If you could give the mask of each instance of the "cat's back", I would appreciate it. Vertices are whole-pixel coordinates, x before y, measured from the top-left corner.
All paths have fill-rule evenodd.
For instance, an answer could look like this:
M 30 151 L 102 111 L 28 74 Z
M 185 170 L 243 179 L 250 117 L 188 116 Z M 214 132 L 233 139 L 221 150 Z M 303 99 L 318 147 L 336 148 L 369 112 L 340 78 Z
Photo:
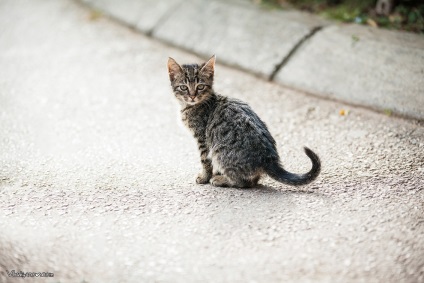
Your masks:
M 238 99 L 217 95 L 217 104 L 208 124 L 207 133 L 211 138 L 211 143 L 228 144 L 237 144 L 244 145 L 248 144 L 255 147 L 264 147 L 274 151 L 275 149 L 275 141 L 269 132 L 266 125 L 252 109 L 248 104 Z
M 211 118 L 213 122 L 225 123 L 234 127 L 242 127 L 244 131 L 249 129 L 245 128 L 250 126 L 255 128 L 262 129 L 268 131 L 268 130 L 265 124 L 247 103 L 241 100 L 220 95 L 217 95 L 217 105 Z
M 228 120 L 228 122 L 232 122 L 236 119 L 244 118 L 246 120 L 255 119 L 257 116 L 251 108 L 247 103 L 241 100 L 220 95 L 217 95 L 217 105 L 213 114 L 213 118 L 219 120 Z

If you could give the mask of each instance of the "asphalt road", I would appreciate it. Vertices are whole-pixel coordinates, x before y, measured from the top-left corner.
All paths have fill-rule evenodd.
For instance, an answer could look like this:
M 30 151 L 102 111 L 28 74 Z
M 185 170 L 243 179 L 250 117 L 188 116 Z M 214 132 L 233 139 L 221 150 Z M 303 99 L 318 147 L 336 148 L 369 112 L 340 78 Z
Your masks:
M 265 178 L 260 187 L 252 189 L 227 189 L 195 184 L 195 177 L 201 168 L 194 140 L 178 123 L 176 102 L 169 87 L 166 66 L 168 55 L 180 62 L 201 62 L 199 58 L 152 40 L 120 25 L 71 1 L 41 0 L 2 0 L 0 7 L 0 282 L 375 282 L 424 282 L 424 127 L 416 122 L 388 116 L 330 101 L 323 100 L 270 83 L 218 64 L 216 72 L 216 89 L 219 93 L 246 100 L 268 125 L 276 140 L 285 168 L 300 173 L 309 169 L 310 164 L 301 147 L 307 145 L 320 155 L 323 165 L 322 173 L 316 182 L 301 188 L 287 186 Z M 6 275 L 13 270 L 25 272 L 49 272 L 55 275 L 50 278 L 17 278 Z M 339 115 L 342 109 L 349 110 L 347 115 Z

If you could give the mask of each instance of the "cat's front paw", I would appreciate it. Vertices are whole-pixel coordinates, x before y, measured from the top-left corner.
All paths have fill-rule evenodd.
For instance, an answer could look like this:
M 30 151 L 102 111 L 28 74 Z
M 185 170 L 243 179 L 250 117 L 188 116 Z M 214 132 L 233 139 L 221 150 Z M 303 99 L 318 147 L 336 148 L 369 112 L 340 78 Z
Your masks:
M 206 184 L 210 181 L 211 177 L 211 176 L 201 173 L 197 176 L 196 181 L 196 183 L 199 184 Z

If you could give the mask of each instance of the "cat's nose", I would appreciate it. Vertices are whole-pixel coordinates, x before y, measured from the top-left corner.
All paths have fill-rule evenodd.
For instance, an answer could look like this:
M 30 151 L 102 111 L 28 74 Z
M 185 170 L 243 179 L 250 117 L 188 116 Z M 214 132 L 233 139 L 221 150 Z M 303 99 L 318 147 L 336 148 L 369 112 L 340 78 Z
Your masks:
M 195 100 L 193 99 L 197 96 L 193 95 L 189 95 L 189 97 L 190 97 L 193 102 Z

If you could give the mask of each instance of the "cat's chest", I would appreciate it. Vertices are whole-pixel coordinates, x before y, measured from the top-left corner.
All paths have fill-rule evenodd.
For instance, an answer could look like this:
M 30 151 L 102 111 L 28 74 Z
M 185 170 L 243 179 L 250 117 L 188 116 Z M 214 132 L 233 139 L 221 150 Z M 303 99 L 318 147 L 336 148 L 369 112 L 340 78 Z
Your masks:
M 188 113 L 184 112 L 182 113 L 181 114 L 181 120 L 184 126 L 189 129 L 192 127 L 190 126 L 194 123 L 190 120 L 192 120 L 189 114 L 188 116 Z
M 193 134 L 200 134 L 204 133 L 205 129 L 206 129 L 207 121 L 206 117 L 198 113 L 198 111 L 185 111 L 181 113 L 181 119 L 185 127 L 189 129 Z

